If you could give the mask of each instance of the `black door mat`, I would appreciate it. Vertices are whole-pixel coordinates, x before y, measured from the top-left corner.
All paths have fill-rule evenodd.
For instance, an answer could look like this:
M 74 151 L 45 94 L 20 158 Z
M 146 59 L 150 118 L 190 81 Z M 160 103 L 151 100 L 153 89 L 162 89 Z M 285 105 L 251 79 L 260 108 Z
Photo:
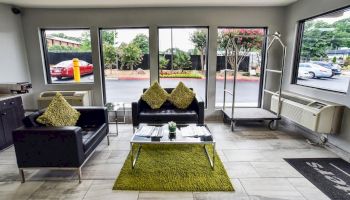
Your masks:
M 303 158 L 299 159 L 285 159 L 287 162 L 312 183 L 331 199 L 336 200 L 350 200 L 350 164 L 347 162 L 339 158 Z

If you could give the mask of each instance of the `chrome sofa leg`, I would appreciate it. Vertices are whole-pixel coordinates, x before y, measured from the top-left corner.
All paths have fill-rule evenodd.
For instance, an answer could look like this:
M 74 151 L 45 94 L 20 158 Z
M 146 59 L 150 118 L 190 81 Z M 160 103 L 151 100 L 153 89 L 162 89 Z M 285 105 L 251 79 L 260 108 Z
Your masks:
M 23 169 L 19 169 L 20 179 L 21 177 L 21 183 L 25 183 L 24 169 L 23 171 Z
M 107 141 L 108 147 L 110 144 L 110 138 L 108 134 L 107 136 Z
M 80 166 L 77 170 L 79 183 L 83 182 L 81 180 L 82 177 L 81 168 Z

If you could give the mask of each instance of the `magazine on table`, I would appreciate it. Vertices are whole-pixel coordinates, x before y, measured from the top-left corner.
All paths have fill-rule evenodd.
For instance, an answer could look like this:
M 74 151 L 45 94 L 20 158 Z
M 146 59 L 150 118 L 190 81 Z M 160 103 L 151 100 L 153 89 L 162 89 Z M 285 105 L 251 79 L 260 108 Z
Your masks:
M 140 128 L 136 130 L 135 135 L 145 137 L 162 137 L 163 135 L 163 127 L 149 126 L 144 126 L 140 127 Z
M 183 137 L 195 137 L 206 136 L 210 136 L 211 134 L 208 129 L 204 126 L 189 125 L 189 126 L 181 128 L 181 133 Z

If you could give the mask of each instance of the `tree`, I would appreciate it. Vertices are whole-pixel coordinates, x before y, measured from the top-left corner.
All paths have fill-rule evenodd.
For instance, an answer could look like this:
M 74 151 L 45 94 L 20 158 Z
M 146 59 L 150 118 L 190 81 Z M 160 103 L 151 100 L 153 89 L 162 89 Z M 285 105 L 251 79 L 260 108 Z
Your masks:
M 90 52 L 91 50 L 91 39 L 90 32 L 85 32 L 83 33 L 82 34 L 81 43 L 80 50 L 84 52 Z
M 147 36 L 144 34 L 137 34 L 133 40 L 132 39 L 132 43 L 133 43 L 140 48 L 143 54 L 148 54 L 149 52 L 149 41 L 148 36 Z
M 134 67 L 141 63 L 142 62 L 142 58 L 143 56 L 142 51 L 138 46 L 133 43 L 126 44 L 124 43 L 120 45 L 120 60 L 122 64 L 122 66 L 124 66 L 128 69 L 134 70 Z
M 102 40 L 103 44 L 108 44 L 113 45 L 117 44 L 115 42 L 115 40 L 117 37 L 117 32 L 114 30 L 103 30 L 102 33 Z
M 108 69 L 112 69 L 112 66 L 115 62 L 116 64 L 117 51 L 115 47 L 111 44 L 108 43 L 104 44 L 103 45 L 103 55 L 104 67 Z
M 159 66 L 161 70 L 166 69 L 169 62 L 169 60 L 165 58 L 165 55 L 161 56 L 160 54 L 159 56 Z
M 181 70 L 189 68 L 192 66 L 192 61 L 191 63 L 190 57 L 187 53 L 181 50 L 177 50 L 174 55 L 173 64 L 174 68 L 177 69 L 181 69 Z
M 231 46 L 229 49 L 229 41 L 236 37 L 236 36 L 243 35 L 264 35 L 264 33 L 262 29 L 225 29 L 219 33 L 218 42 L 218 49 L 220 50 L 224 50 L 225 52 L 225 63 L 229 63 L 232 69 L 234 67 L 236 62 L 235 60 L 234 51 Z M 238 37 L 235 41 L 239 48 L 240 53 L 241 52 L 246 53 L 253 51 L 261 51 L 262 43 L 262 37 Z M 237 62 L 240 63 L 244 58 L 244 56 L 241 56 L 240 60 Z
M 198 30 L 191 34 L 190 39 L 195 46 L 200 52 L 201 68 L 203 70 L 205 70 L 204 66 L 206 62 L 206 58 L 205 57 L 207 49 L 207 32 L 203 30 Z

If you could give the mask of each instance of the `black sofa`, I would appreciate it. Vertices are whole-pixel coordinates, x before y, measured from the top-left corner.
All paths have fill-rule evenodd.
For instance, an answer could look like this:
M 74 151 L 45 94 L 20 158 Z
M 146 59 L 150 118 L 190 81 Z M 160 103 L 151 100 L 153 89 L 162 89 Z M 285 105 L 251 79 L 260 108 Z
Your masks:
M 36 122 L 36 118 L 41 115 L 44 111 L 39 111 L 31 114 L 23 119 L 24 126 L 13 131 L 13 139 L 18 166 L 23 183 L 25 181 L 23 169 L 28 168 L 45 168 L 64 169 L 77 170 L 78 174 L 79 182 L 81 182 L 81 168 L 85 162 L 94 151 L 98 145 L 109 132 L 107 110 L 103 107 L 75 107 L 81 114 L 76 126 L 56 127 L 47 127 Z
M 179 124 L 186 124 L 191 123 L 200 124 L 204 124 L 204 101 L 200 97 L 196 97 L 192 102 L 188 108 L 184 110 L 177 108 L 168 101 L 163 104 L 160 109 L 153 109 L 144 101 L 140 98 L 137 102 L 132 102 L 132 122 L 134 127 L 138 127 L 139 123 L 144 123 L 155 124 L 166 123 L 170 121 L 173 121 Z M 164 88 L 169 94 L 175 88 Z M 148 89 L 144 89 L 143 92 L 144 92 Z

